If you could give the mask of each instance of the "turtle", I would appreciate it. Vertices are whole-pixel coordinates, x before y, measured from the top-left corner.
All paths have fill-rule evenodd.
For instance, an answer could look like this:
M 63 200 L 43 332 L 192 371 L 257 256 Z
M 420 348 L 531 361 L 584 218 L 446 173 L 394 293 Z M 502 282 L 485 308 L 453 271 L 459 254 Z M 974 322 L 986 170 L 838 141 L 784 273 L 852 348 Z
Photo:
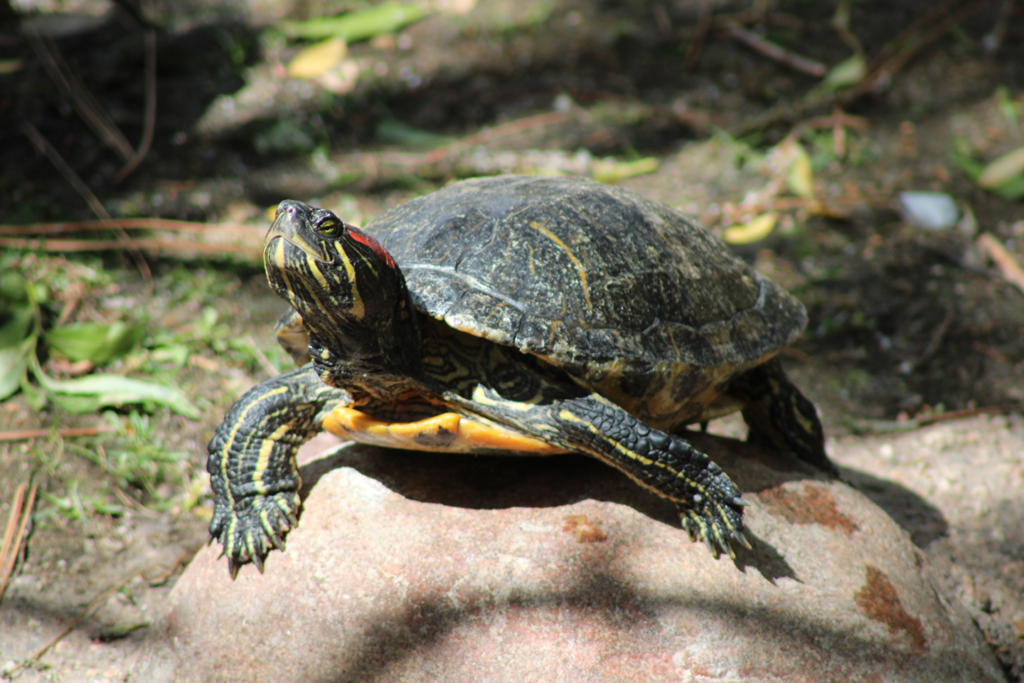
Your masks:
M 324 430 L 351 440 L 388 447 L 426 451 L 536 455 L 578 452 L 598 458 L 678 507 L 682 526 L 693 540 L 702 539 L 715 556 L 750 544 L 743 533 L 741 492 L 717 464 L 689 443 L 684 428 L 739 409 L 749 428 L 748 440 L 791 453 L 833 474 L 816 408 L 787 377 L 778 356 L 806 327 L 806 311 L 798 300 L 734 255 L 716 235 L 676 210 L 624 189 L 577 177 L 497 176 L 460 181 L 391 209 L 361 231 L 333 213 L 292 199 L 281 202 L 264 244 L 264 264 L 270 287 L 292 307 L 277 324 L 278 339 L 299 366 L 254 386 L 229 411 L 208 446 L 214 509 L 209 534 L 222 544 L 232 578 L 247 561 L 258 568 L 297 523 L 301 482 L 295 456 L 300 444 Z

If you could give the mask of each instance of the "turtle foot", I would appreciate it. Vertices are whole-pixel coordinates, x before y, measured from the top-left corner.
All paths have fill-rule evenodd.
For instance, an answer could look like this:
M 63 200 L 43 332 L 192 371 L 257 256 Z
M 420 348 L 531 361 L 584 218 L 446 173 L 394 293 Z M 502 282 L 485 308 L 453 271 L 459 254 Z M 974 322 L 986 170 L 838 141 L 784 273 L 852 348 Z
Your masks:
M 710 553 L 716 558 L 723 552 L 735 559 L 735 545 L 752 549 L 751 545 L 742 532 L 742 509 L 747 503 L 738 498 L 726 501 L 703 501 L 688 507 L 679 506 L 682 525 L 693 541 L 703 540 Z
M 219 501 L 215 505 L 214 515 L 209 528 L 211 539 L 220 542 L 227 557 L 229 573 L 234 580 L 243 564 L 253 562 L 259 571 L 263 573 L 263 561 L 272 549 L 285 550 L 284 535 L 296 526 L 299 497 L 297 492 L 284 491 L 269 495 L 256 495 L 236 501 L 233 507 Z

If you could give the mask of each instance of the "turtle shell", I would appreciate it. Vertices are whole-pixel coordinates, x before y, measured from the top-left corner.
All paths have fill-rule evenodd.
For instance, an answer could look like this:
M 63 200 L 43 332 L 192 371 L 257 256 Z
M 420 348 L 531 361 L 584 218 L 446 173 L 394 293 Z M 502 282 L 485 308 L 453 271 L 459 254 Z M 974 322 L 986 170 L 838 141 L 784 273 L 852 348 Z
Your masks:
M 655 427 L 666 428 L 698 419 L 735 374 L 766 360 L 798 336 L 807 322 L 801 303 L 732 254 L 720 239 L 676 210 L 623 189 L 573 177 L 502 176 L 461 181 L 390 210 L 364 229 L 385 246 L 404 273 L 415 307 L 451 327 L 536 356 L 564 370 Z

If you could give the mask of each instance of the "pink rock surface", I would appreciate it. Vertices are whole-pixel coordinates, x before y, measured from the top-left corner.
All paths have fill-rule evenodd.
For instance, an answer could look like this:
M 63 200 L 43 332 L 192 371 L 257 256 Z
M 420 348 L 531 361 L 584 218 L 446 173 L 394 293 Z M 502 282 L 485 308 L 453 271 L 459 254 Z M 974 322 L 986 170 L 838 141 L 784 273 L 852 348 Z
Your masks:
M 715 559 L 680 528 L 672 508 L 603 464 L 584 457 L 484 458 L 399 452 L 352 445 L 303 467 L 306 497 L 298 528 L 289 535 L 287 551 L 270 555 L 264 576 L 249 564 L 232 583 L 217 546 L 201 550 L 174 589 L 167 611 L 153 628 L 133 680 L 224 681 L 893 681 L 1004 681 L 998 665 L 971 620 L 936 592 L 920 552 L 882 510 L 845 484 L 828 480 L 793 460 L 766 455 L 751 445 L 695 434 L 692 440 L 727 470 L 750 502 L 745 516 L 754 550 Z

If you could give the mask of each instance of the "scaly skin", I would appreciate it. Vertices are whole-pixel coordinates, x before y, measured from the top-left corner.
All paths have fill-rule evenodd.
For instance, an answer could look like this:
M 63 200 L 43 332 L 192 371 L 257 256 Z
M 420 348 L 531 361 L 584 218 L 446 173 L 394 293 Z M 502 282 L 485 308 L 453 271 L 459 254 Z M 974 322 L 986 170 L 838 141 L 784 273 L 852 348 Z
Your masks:
M 733 542 L 750 547 L 742 532 L 742 507 L 747 504 L 740 498 L 741 492 L 719 466 L 681 437 L 650 428 L 618 407 L 595 395 L 563 404 L 555 410 L 549 408 L 552 422 L 559 426 L 561 443 L 592 455 L 624 472 L 639 484 L 676 503 L 680 511 L 682 523 L 692 539 L 703 539 L 714 556 L 723 551 L 733 557 Z
M 777 356 L 751 369 L 731 382 L 729 392 L 744 401 L 743 416 L 750 429 L 748 441 L 765 445 L 794 454 L 806 462 L 835 476 L 840 473 L 827 456 L 824 445 L 824 433 L 814 406 L 788 378 Z
M 262 560 L 272 548 L 284 549 L 284 534 L 296 524 L 301 483 L 296 462 L 296 454 L 300 446 L 322 429 L 323 418 L 336 406 L 348 402 L 347 394 L 322 383 L 309 365 L 260 383 L 244 395 L 232 408 L 208 445 L 209 457 L 207 466 L 214 495 L 215 508 L 210 526 L 211 541 L 215 539 L 221 543 L 228 558 L 229 571 L 234 578 L 241 564 L 253 561 L 262 572 Z

